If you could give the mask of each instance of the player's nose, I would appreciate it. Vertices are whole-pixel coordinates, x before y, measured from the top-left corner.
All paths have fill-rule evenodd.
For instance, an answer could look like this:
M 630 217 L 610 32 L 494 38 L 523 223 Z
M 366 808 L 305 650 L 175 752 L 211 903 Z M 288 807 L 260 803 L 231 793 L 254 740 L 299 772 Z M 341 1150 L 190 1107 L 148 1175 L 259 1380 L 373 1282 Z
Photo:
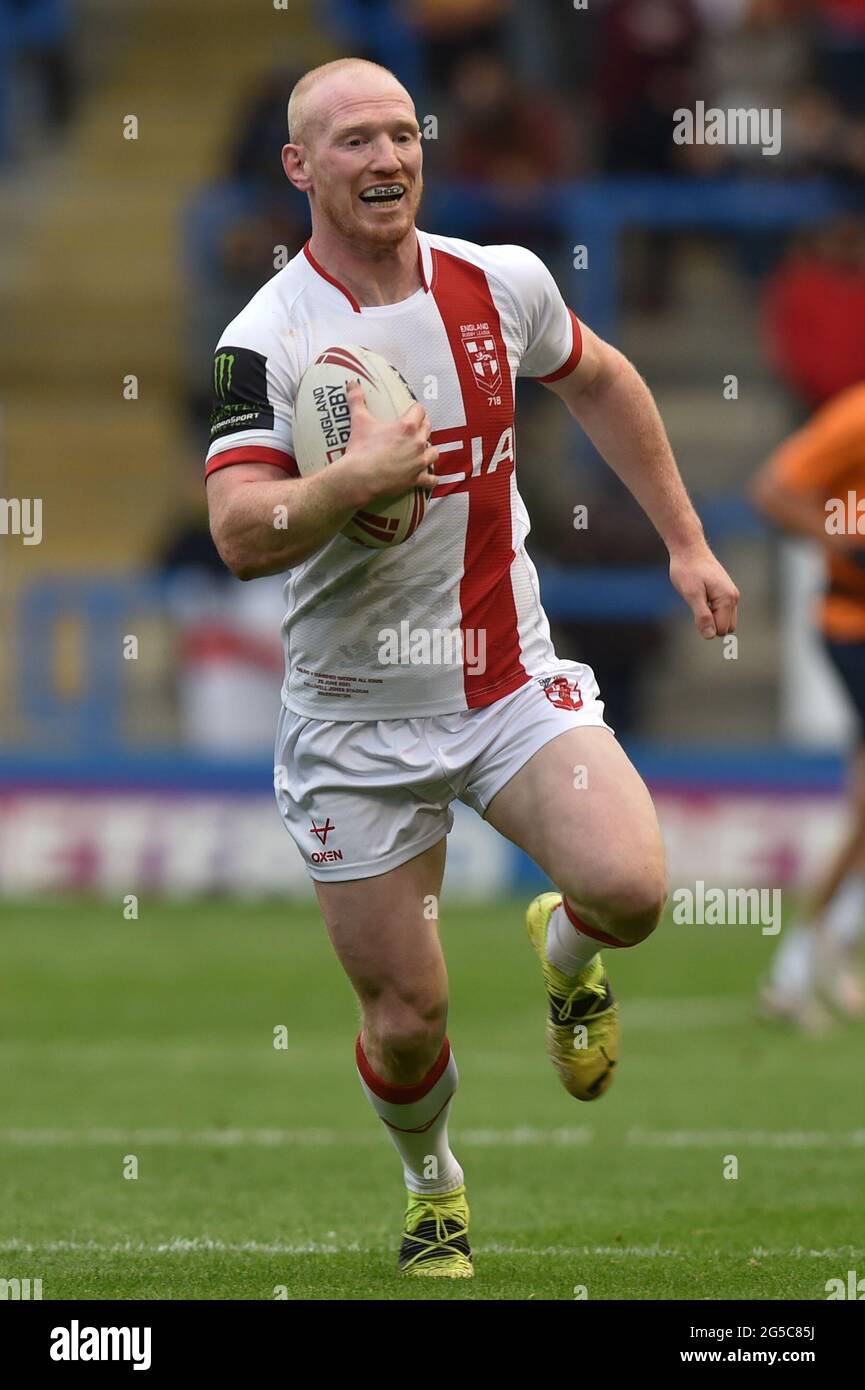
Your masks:
M 392 140 L 388 136 L 384 135 L 375 141 L 370 168 L 379 173 L 397 173 L 402 167 L 397 148 Z

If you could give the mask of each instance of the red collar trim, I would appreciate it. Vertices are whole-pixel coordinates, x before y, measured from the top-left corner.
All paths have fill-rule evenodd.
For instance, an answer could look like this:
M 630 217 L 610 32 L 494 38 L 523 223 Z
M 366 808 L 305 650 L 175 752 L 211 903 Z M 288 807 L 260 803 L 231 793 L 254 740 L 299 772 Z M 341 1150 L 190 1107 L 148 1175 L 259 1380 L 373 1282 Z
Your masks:
M 418 236 L 418 265 L 421 281 L 424 289 L 428 294 L 430 286 L 427 281 L 425 273 L 423 257 L 420 239 Z
M 316 273 L 335 287 L 345 296 L 351 305 L 354 312 L 361 313 L 361 306 L 349 289 L 326 271 L 315 258 L 310 249 L 310 242 L 308 239 L 303 248 L 304 254 Z M 424 291 L 428 293 L 430 288 L 426 278 L 420 240 L 418 237 L 417 246 L 419 272 Z
M 356 299 L 349 290 L 320 265 L 311 252 L 308 240 L 303 249 L 305 255 L 312 267 L 318 274 L 341 292 L 348 300 L 352 307 L 353 311 L 359 314 L 361 311 L 361 307 Z

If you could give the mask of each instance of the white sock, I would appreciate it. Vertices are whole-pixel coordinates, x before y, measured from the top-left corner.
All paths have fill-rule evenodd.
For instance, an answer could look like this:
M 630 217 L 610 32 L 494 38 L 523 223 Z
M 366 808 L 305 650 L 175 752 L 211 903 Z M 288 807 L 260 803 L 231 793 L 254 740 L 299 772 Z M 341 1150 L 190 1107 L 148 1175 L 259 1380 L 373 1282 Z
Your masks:
M 810 993 L 815 975 L 815 949 L 818 943 L 816 933 L 808 927 L 799 925 L 786 930 L 773 958 L 770 970 L 770 981 L 773 987 L 786 996 L 802 997 Z
M 358 1036 L 356 1047 L 356 1062 L 363 1090 L 382 1121 L 403 1162 L 406 1188 L 417 1193 L 445 1193 L 460 1187 L 464 1182 L 463 1172 L 451 1151 L 448 1138 L 448 1117 L 452 1098 L 458 1084 L 457 1069 L 447 1038 L 434 1065 L 420 1082 L 409 1085 L 394 1085 L 377 1076 L 369 1064 Z
M 823 924 L 833 943 L 845 954 L 850 953 L 865 932 L 865 876 L 851 873 L 842 883 L 823 914 Z
M 586 935 L 573 925 L 566 913 L 563 905 L 559 905 L 554 910 L 549 920 L 546 939 L 546 950 L 548 962 L 565 975 L 572 978 L 578 975 L 598 952 L 599 944 L 597 940 Z

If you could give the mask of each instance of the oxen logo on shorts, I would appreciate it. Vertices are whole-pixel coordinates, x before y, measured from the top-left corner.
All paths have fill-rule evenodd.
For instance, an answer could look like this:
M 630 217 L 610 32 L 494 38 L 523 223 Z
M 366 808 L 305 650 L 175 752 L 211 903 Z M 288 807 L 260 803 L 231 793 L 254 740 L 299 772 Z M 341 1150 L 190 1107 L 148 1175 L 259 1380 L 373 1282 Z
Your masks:
M 491 334 L 489 323 L 483 323 L 459 325 L 464 348 L 470 361 L 476 386 L 488 395 L 497 395 L 502 383 L 502 373 L 495 341 Z
M 332 848 L 313 852 L 310 856 L 311 863 L 319 865 L 343 860 L 342 850 Z M 317 825 L 314 817 L 310 830 L 317 838 L 324 847 L 326 843 L 328 834 L 335 830 L 335 824 L 330 821 L 329 816 L 327 816 L 323 825 Z
M 577 680 L 570 681 L 564 676 L 540 678 L 539 683 L 547 698 L 554 706 L 561 709 L 578 710 L 582 707 L 583 703 Z
M 313 817 L 313 823 L 309 831 L 317 836 L 322 845 L 326 845 L 327 840 L 327 836 L 330 832 L 335 830 L 335 824 L 331 823 L 328 816 L 325 822 L 322 826 L 317 826 Z

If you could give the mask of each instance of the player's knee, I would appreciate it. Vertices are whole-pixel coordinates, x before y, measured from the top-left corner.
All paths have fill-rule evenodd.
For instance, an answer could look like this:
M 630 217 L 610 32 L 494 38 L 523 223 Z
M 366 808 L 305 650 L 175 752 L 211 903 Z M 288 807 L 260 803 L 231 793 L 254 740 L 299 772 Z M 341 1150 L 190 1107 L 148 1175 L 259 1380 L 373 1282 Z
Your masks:
M 428 1069 L 440 1051 L 446 1030 L 447 1001 L 433 998 L 422 999 L 393 998 L 380 1001 L 372 1016 L 366 1019 L 366 1030 L 377 1051 L 392 1072 L 406 1073 L 409 1079 L 416 1079 L 417 1072 Z
M 643 941 L 654 931 L 661 919 L 668 895 L 666 872 L 662 862 L 636 875 L 626 872 L 614 875 L 603 887 L 596 885 L 588 901 L 584 902 L 584 911 L 588 925 L 625 945 L 635 945 Z
M 609 934 L 615 939 L 630 945 L 637 945 L 651 935 L 661 920 L 667 896 L 666 882 L 661 887 L 653 884 L 642 885 L 639 891 L 625 891 L 618 902 L 614 902 L 610 915 L 610 925 Z

